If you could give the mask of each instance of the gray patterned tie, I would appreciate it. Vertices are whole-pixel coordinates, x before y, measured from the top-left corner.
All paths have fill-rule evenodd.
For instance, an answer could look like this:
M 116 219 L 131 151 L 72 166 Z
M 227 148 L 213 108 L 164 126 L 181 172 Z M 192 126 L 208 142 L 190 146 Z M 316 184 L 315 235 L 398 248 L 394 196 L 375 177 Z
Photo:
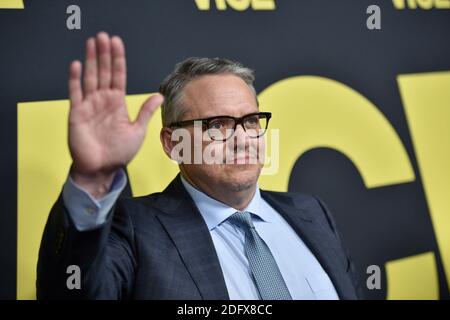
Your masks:
M 290 294 L 275 260 L 264 240 L 260 238 L 254 226 L 249 212 L 237 212 L 228 219 L 234 224 L 242 226 L 245 232 L 245 252 L 249 262 L 250 269 L 261 298 L 264 300 L 293 300 Z

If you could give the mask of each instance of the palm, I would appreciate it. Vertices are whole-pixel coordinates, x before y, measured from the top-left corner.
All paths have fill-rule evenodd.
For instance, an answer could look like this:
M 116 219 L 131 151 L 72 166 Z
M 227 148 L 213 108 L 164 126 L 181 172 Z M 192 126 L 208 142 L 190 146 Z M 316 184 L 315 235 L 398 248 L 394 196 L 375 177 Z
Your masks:
M 81 87 L 81 64 L 74 62 L 71 67 L 69 85 L 71 104 L 69 119 L 69 146 L 74 165 L 79 173 L 88 174 L 105 171 L 112 172 L 118 168 L 130 162 L 141 146 L 144 138 L 147 124 L 153 112 L 162 101 L 161 96 L 152 97 L 143 105 L 136 121 L 132 123 L 129 118 L 125 100 L 126 73 L 124 49 L 121 39 L 114 36 L 110 41 L 108 36 L 103 33 L 98 36 L 96 40 L 89 38 L 86 48 L 86 60 L 83 81 L 83 91 Z
M 71 151 L 73 159 L 77 166 L 88 172 L 95 172 L 103 169 L 114 168 L 118 166 L 127 164 L 138 150 L 143 140 L 143 130 L 135 126 L 129 121 L 128 114 L 126 110 L 124 96 L 122 92 L 115 90 L 104 90 L 95 93 L 87 97 L 80 107 L 80 112 L 71 112 L 70 117 L 70 134 L 69 138 Z

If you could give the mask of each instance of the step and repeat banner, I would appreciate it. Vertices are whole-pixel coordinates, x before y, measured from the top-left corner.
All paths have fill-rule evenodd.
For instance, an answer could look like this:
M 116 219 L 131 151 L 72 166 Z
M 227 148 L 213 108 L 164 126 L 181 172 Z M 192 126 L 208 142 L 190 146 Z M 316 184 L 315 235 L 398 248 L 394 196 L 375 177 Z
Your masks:
M 279 144 L 272 144 L 269 167 L 259 181 L 262 188 L 281 191 L 293 191 L 319 195 L 326 203 L 333 213 L 345 244 L 352 254 L 365 299 L 448 299 L 450 280 L 450 0 L 136 0 L 130 1 L 0 0 L 0 135 L 2 150 L 0 160 L 0 299 L 34 299 L 37 255 L 46 217 L 66 178 L 70 164 L 67 142 L 68 95 L 67 90 L 68 64 L 73 59 L 84 60 L 84 40 L 100 31 L 123 37 L 127 52 L 128 74 L 127 100 L 131 116 L 135 117 L 140 105 L 179 61 L 191 56 L 224 57 L 237 60 L 256 70 L 256 84 L 261 110 L 273 112 L 270 127 L 278 129 Z M 129 193 L 138 196 L 162 190 L 177 173 L 177 166 L 164 155 L 159 140 L 160 116 L 152 118 L 143 148 L 128 167 Z

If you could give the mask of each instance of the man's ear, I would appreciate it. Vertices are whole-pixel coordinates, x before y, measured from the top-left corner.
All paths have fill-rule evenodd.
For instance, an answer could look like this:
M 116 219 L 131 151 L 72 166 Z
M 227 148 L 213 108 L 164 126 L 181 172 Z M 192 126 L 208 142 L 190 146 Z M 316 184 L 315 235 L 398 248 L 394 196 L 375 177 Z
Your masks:
M 160 132 L 160 140 L 164 151 L 169 158 L 171 158 L 171 153 L 174 146 L 174 141 L 171 140 L 171 136 L 173 131 L 172 129 L 167 127 L 163 127 Z

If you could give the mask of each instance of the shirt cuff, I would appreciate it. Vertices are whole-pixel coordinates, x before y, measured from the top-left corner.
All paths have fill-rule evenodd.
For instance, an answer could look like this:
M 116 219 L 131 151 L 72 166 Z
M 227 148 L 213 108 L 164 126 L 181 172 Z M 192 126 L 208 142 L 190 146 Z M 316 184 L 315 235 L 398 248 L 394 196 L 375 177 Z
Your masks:
M 102 226 L 107 219 L 107 215 L 117 200 L 120 194 L 125 187 L 127 182 L 127 178 L 124 169 L 121 168 L 116 174 L 111 185 L 109 192 L 103 197 L 99 199 L 95 199 L 85 190 L 81 187 L 77 185 L 69 175 L 64 185 L 62 193 L 64 204 L 69 213 L 70 217 L 78 231 L 87 231 L 95 229 Z

